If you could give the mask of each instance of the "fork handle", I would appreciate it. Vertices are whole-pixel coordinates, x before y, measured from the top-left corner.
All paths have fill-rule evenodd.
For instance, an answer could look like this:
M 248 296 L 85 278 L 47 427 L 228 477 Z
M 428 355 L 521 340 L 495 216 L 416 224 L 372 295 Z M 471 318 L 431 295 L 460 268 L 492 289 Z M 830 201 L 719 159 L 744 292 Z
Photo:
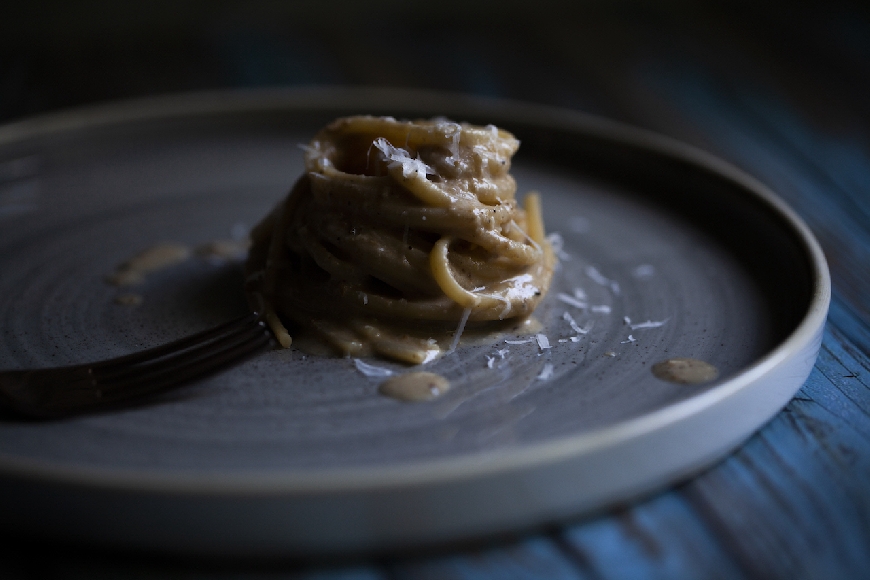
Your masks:
M 61 367 L 46 369 L 34 369 L 0 372 L 0 408 L 32 418 L 56 416 L 65 409 L 67 414 L 72 409 L 96 406 L 100 404 L 102 393 L 95 385 L 89 367 L 85 366 Z

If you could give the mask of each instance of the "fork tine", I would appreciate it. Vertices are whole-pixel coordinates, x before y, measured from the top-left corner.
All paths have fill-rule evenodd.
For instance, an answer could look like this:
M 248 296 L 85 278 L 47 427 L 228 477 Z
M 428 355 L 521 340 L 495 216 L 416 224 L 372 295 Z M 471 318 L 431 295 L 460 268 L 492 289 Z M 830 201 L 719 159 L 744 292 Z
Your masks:
M 249 315 L 220 326 L 144 352 L 87 365 L 0 373 L 0 408 L 34 419 L 57 418 L 94 411 L 121 402 L 164 390 L 215 372 L 254 354 L 272 342 L 268 329 L 256 315 Z
M 197 357 L 179 357 L 180 360 L 173 359 L 173 366 L 165 366 L 159 363 L 158 368 L 149 373 L 138 375 L 127 380 L 112 381 L 105 385 L 98 381 L 96 387 L 100 392 L 101 403 L 108 405 L 153 393 L 161 392 L 189 381 L 195 378 L 203 378 L 257 352 L 271 342 L 271 337 L 263 328 L 258 331 L 234 340 L 220 341 L 217 351 L 209 344 L 209 352 Z
M 259 320 L 259 314 L 253 312 L 220 325 L 166 344 L 161 345 L 119 357 L 91 364 L 90 368 L 94 370 L 115 368 L 120 366 L 124 367 L 150 361 L 202 343 L 213 338 L 218 338 L 238 328 L 247 328 L 253 323 Z
M 131 376 L 136 377 L 141 376 L 145 373 L 163 368 L 171 368 L 173 364 L 180 364 L 187 359 L 194 359 L 198 356 L 206 355 L 222 345 L 242 337 L 258 334 L 265 331 L 265 324 L 255 318 L 244 317 L 225 325 L 170 343 L 169 348 L 162 346 L 149 349 L 148 356 L 123 357 L 124 361 L 117 363 L 113 360 L 92 365 L 94 379 L 104 384 L 116 381 L 122 381 Z
M 231 356 L 237 348 L 242 349 L 248 344 L 266 342 L 271 338 L 263 323 L 255 323 L 245 327 L 234 328 L 232 332 L 216 337 L 210 337 L 198 344 L 190 345 L 187 349 L 169 354 L 155 360 L 146 361 L 138 364 L 110 370 L 99 369 L 93 373 L 97 386 L 103 389 L 123 389 L 132 388 L 141 383 L 151 383 L 165 375 L 179 374 L 188 368 L 194 369 L 219 364 L 222 357 Z

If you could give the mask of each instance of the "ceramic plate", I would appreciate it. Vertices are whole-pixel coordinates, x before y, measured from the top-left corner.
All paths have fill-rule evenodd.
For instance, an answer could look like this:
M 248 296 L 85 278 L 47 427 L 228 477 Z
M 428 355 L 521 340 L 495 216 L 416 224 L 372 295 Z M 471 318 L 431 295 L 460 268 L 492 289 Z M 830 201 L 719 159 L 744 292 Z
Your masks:
M 808 230 L 772 193 L 741 172 L 701 152 L 668 139 L 574 112 L 448 95 L 370 90 L 203 94 L 125 103 L 36 118 L 0 128 L 0 359 L 4 368 L 55 366 L 109 357 L 166 342 L 245 312 L 240 258 L 200 254 L 149 275 L 141 285 L 120 289 L 105 282 L 117 265 L 157 243 L 175 243 L 194 250 L 217 240 L 238 240 L 283 197 L 302 169 L 300 145 L 335 116 L 365 113 L 403 117 L 436 116 L 505 127 L 523 141 L 513 167 L 520 191 L 541 191 L 547 229 L 561 239 L 560 263 L 550 295 L 536 313 L 545 341 L 514 335 L 460 348 L 426 367 L 450 380 L 452 390 L 430 403 L 405 403 L 378 394 L 379 378 L 362 373 L 353 359 L 313 357 L 292 349 L 270 351 L 226 372 L 128 409 L 53 422 L 0 421 L 0 521 L 5 529 L 68 539 L 164 551 L 251 554 L 282 554 L 400 548 L 509 531 L 574 517 L 673 483 L 720 459 L 771 418 L 802 385 L 816 358 L 829 299 L 829 280 L 823 256 Z M 653 371 L 660 362 L 683 358 L 701 361 L 717 378 L 687 385 Z M 365 361 L 398 374 L 408 369 L 388 362 Z

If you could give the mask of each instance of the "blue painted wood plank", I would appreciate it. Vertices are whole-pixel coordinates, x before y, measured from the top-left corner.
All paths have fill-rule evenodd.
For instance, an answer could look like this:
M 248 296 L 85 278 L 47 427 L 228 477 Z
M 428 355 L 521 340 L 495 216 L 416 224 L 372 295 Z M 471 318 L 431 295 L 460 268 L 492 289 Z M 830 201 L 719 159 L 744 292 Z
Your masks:
M 839 298 L 839 290 L 835 288 L 835 294 L 832 300 L 828 319 L 831 325 L 841 334 L 847 337 L 854 343 L 854 347 L 860 350 L 866 355 L 870 356 L 870 321 L 862 319 L 851 307 L 852 306 Z M 864 276 L 864 282 L 860 290 L 863 294 L 865 301 L 870 300 L 870 273 Z M 845 348 L 850 349 L 847 341 Z
M 543 534 L 505 544 L 498 544 L 493 547 L 395 563 L 387 565 L 391 580 L 477 580 L 487 578 L 494 578 L 510 580 L 592 580 L 597 577 L 585 570 L 571 557 L 563 552 L 557 543 Z
M 804 401 L 811 401 L 830 414 L 829 422 L 835 430 L 853 430 L 856 439 L 870 446 L 870 368 L 867 357 L 855 348 L 849 342 L 835 326 L 829 325 L 814 373 L 798 393 L 795 402 Z M 866 481 L 870 487 L 870 477 Z M 869 463 L 870 458 L 865 458 Z
M 688 579 L 699 578 L 728 580 L 743 578 L 743 574 L 737 561 L 721 545 L 718 539 L 696 515 L 693 506 L 678 493 L 668 492 L 633 506 L 566 528 L 563 534 L 568 545 L 588 562 L 596 577 L 608 580 L 636 579 L 641 580 Z
M 697 511 L 737 557 L 751 577 L 817 578 L 822 577 L 857 578 L 870 567 L 870 496 L 867 485 L 870 480 L 866 411 L 870 398 L 870 388 L 842 365 L 847 356 L 839 339 L 828 332 L 819 363 L 798 395 L 773 421 L 723 464 L 687 484 L 681 491 L 695 503 Z M 847 365 L 866 366 L 865 360 L 846 360 Z M 851 415 L 858 420 L 850 425 L 841 420 Z
M 827 333 L 819 363 L 796 398 L 751 440 L 727 460 L 674 490 L 611 514 L 566 528 L 564 537 L 602 579 L 704 578 L 859 578 L 870 566 L 870 456 L 867 452 L 870 400 L 870 389 L 862 372 L 870 362 L 832 329 Z

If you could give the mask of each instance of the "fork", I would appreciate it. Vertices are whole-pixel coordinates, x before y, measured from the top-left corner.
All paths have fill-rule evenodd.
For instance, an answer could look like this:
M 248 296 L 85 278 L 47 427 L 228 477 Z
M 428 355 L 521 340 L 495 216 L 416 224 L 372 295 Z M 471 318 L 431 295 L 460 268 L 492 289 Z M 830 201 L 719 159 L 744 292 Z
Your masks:
M 271 335 L 258 313 L 251 313 L 218 326 L 163 345 L 116 358 L 80 365 L 39 369 L 0 371 L 0 409 L 22 417 L 37 419 L 58 418 L 86 413 L 113 407 L 170 389 L 217 372 L 259 352 L 272 342 Z

